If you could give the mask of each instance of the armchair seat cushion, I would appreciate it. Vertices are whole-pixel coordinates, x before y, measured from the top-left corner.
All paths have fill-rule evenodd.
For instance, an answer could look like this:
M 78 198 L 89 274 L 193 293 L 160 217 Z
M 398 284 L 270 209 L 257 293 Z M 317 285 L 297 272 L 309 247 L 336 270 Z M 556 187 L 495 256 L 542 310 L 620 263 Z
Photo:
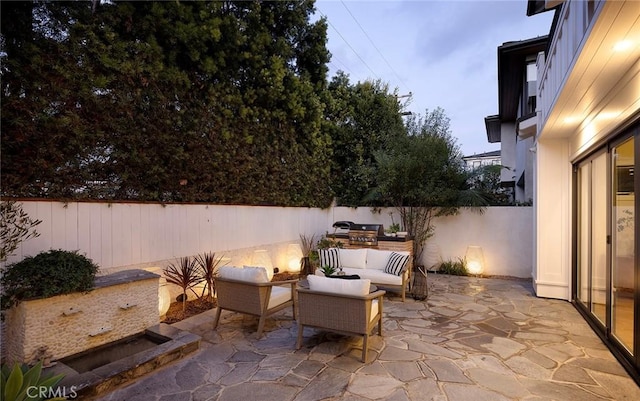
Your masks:
M 271 309 L 288 301 L 292 300 L 292 292 L 290 287 L 286 287 L 274 286 L 271 291 L 270 297 L 269 299 L 267 309 Z
M 370 288 L 371 280 L 366 279 L 344 280 L 339 280 L 315 275 L 311 275 L 307 277 L 309 284 L 309 288 L 314 291 L 315 291 L 348 295 L 368 295 Z

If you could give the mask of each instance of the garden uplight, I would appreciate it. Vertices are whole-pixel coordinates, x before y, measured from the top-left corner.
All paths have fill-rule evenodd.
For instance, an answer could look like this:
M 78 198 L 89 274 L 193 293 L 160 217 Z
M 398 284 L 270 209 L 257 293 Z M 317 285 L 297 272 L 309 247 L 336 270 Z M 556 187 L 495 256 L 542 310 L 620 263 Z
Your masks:
M 292 272 L 296 272 L 300 271 L 301 265 L 301 260 L 303 256 L 302 251 L 300 245 L 296 243 L 297 244 L 289 244 L 287 250 L 287 255 L 288 271 Z
M 467 264 L 467 268 L 469 273 L 475 275 L 480 275 L 484 268 L 484 259 L 482 247 L 478 246 L 468 246 L 466 251 L 465 258 Z

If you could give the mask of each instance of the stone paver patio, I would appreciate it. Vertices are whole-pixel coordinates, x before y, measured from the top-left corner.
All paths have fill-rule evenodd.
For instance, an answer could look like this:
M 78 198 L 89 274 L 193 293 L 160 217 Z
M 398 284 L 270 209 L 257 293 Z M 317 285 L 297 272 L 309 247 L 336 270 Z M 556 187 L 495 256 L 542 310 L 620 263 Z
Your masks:
M 299 351 L 295 349 L 297 327 L 290 311 L 280 313 L 268 321 L 262 338 L 256 339 L 257 319 L 229 312 L 223 313 L 218 330 L 212 331 L 213 310 L 173 325 L 202 336 L 201 350 L 100 397 L 104 401 L 256 400 L 301 401 L 328 400 L 481 400 L 640 400 L 640 389 L 569 302 L 535 298 L 530 281 L 474 278 L 429 274 L 429 298 L 425 301 L 415 301 L 410 298 L 404 303 L 392 294 L 385 298 L 384 327 L 383 337 L 371 336 L 367 364 L 359 362 L 362 340 L 305 328 L 304 347 Z

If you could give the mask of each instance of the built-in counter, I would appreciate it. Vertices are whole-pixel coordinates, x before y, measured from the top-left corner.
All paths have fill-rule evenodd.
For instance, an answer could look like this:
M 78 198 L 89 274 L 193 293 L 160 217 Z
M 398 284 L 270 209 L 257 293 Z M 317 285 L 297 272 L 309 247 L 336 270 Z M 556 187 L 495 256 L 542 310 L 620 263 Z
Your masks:
M 345 249 L 371 248 L 383 250 L 400 251 L 406 251 L 413 255 L 413 237 L 411 236 L 400 237 L 382 236 L 377 236 L 377 245 L 371 245 L 351 244 L 349 240 L 349 235 L 347 234 L 335 233 L 337 234 L 327 234 L 326 237 L 342 243 Z

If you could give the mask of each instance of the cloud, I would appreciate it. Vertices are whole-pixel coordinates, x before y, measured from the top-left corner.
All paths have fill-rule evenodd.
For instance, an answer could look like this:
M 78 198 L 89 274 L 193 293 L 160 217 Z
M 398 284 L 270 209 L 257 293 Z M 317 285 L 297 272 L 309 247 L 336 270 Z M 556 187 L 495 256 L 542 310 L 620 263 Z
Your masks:
M 442 62 L 457 53 L 473 51 L 479 47 L 493 46 L 495 48 L 503 42 L 495 43 L 496 38 L 505 37 L 504 41 L 510 40 L 509 32 L 513 31 L 512 27 L 525 18 L 526 2 L 485 1 L 473 2 L 455 2 L 427 2 L 420 6 L 421 12 L 424 16 L 424 22 L 417 32 L 416 40 L 416 53 L 420 55 L 424 63 Z

